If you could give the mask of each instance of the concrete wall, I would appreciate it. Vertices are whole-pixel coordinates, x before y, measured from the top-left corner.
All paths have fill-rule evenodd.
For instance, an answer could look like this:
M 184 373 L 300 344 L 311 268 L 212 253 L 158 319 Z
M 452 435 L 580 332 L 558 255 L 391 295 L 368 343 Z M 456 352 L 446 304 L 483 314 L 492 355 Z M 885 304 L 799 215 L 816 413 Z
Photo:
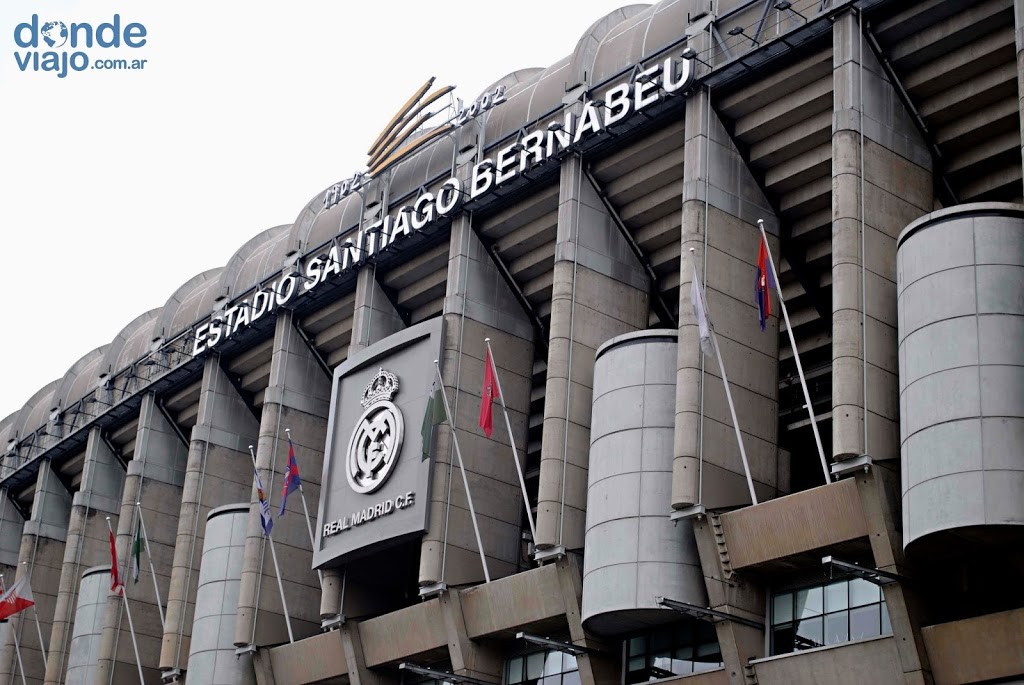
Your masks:
M 599 349 L 594 369 L 594 406 L 588 479 L 586 553 L 584 563 L 582 619 L 586 627 L 597 634 L 619 635 L 674 618 L 655 604 L 656 595 L 704 606 L 708 601 L 690 521 L 677 526 L 666 515 L 670 511 L 677 330 L 646 330 L 614 338 Z
M 901 235 L 897 266 L 899 274 L 899 320 L 903 477 L 903 523 L 905 548 L 944 531 L 952 532 L 983 526 L 972 535 L 996 543 L 1013 528 L 1024 533 L 1024 462 L 1018 437 L 1024 434 L 1024 223 L 1024 206 L 989 204 L 964 205 L 935 212 L 911 224 Z M 938 535 L 932 542 L 939 544 L 949 536 Z

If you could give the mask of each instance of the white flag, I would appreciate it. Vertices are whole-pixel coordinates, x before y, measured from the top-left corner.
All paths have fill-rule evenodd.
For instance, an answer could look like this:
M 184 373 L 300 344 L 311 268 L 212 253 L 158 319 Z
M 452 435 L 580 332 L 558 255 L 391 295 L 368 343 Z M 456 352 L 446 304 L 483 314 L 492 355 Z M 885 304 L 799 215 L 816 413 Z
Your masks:
M 691 285 L 691 300 L 693 311 L 698 323 L 701 349 L 706 355 L 714 357 L 714 347 L 712 339 L 713 331 L 707 315 L 707 310 L 695 265 Z

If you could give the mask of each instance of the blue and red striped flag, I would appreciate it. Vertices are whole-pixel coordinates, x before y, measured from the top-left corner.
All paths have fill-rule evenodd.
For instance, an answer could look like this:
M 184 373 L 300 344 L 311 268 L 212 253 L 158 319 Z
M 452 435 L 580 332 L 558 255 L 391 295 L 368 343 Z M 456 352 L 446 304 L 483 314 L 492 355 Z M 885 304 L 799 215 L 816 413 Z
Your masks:
M 271 514 L 269 502 L 266 496 L 260 475 L 258 471 L 254 469 L 257 492 L 260 505 L 260 513 L 261 525 L 266 535 L 270 536 L 273 525 L 273 520 Z
M 293 444 L 289 435 L 288 440 L 289 448 L 287 469 L 284 481 L 279 516 L 284 515 L 288 495 L 296 490 L 300 487 L 301 482 L 298 468 Z
M 763 235 L 759 246 L 755 286 L 755 299 L 758 309 L 759 323 L 761 331 L 765 331 L 768 318 L 771 314 L 771 289 L 777 287 L 770 267 L 767 246 Z

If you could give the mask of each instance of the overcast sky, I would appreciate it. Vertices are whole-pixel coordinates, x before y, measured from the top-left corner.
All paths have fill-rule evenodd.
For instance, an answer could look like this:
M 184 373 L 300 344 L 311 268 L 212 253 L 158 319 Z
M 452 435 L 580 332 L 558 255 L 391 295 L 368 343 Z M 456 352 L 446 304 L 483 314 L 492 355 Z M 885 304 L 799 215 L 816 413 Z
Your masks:
M 331 184 L 364 168 L 368 146 L 406 98 L 429 76 L 457 87 L 456 94 L 467 102 L 508 72 L 529 67 L 544 67 L 571 52 L 582 33 L 604 14 L 626 3 L 621 0 L 478 2 L 355 1 L 242 2 L 66 0 L 4 0 L 0 7 L 0 255 L 6 287 L 3 312 L 6 334 L 0 338 L 0 419 L 19 410 L 35 391 L 58 377 L 87 352 L 106 344 L 137 315 L 162 306 L 177 287 L 199 272 L 223 265 L 249 238 L 267 228 L 293 222 L 304 204 Z M 20 71 L 15 53 L 31 52 L 14 44 L 14 28 L 34 14 L 46 21 L 104 23 L 119 13 L 122 31 L 131 21 L 145 25 L 147 45 L 138 49 L 84 49 L 90 58 L 147 59 L 143 70 L 72 72 L 63 79 L 50 72 Z

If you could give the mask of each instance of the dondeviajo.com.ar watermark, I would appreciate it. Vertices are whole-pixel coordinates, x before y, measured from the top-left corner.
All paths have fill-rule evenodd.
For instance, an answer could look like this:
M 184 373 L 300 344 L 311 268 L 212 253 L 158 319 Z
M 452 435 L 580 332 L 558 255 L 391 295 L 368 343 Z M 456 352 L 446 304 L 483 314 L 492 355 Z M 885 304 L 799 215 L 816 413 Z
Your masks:
M 147 30 L 143 24 L 136 22 L 125 23 L 118 13 L 109 21 L 96 24 L 81 22 L 66 23 L 58 20 L 40 20 L 39 15 L 33 14 L 30 20 L 16 25 L 13 36 L 15 45 L 14 57 L 17 67 L 23 72 L 50 72 L 63 79 L 70 73 L 88 70 L 143 70 L 148 60 L 135 53 L 124 52 L 145 47 L 147 43 Z

